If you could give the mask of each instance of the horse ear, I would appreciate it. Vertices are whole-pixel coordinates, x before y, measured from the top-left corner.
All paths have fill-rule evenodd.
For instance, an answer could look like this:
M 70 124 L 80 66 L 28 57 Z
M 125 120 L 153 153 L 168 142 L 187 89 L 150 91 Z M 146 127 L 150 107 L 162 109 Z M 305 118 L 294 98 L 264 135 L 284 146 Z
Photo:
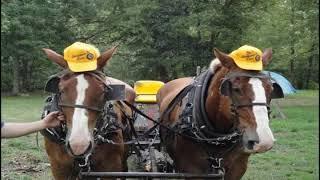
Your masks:
M 50 49 L 44 48 L 43 49 L 43 50 L 46 54 L 49 59 L 54 62 L 60 66 L 65 69 L 68 68 L 68 64 L 67 63 L 64 59 L 63 56 Z
M 214 55 L 218 58 L 223 66 L 229 69 L 230 69 L 237 66 L 235 65 L 237 64 L 235 64 L 233 59 L 231 57 L 217 49 L 218 48 L 214 48 L 213 51 L 214 51 Z
M 109 59 L 111 59 L 112 55 L 116 52 L 117 48 L 117 46 L 114 47 L 106 51 L 101 55 L 99 56 L 97 60 L 98 60 L 97 63 L 97 68 L 98 70 L 102 70 L 103 68 L 106 64 Z
M 263 65 L 264 67 L 268 65 L 271 61 L 272 55 L 272 48 L 268 48 L 265 50 L 264 51 L 262 55 L 262 59 Z

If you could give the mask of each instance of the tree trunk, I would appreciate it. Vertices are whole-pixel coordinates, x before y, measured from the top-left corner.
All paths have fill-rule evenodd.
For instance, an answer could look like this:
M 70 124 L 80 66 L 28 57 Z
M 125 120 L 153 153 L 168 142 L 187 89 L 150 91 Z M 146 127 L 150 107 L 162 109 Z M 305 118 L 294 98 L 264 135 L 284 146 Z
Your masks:
M 291 81 L 295 82 L 295 78 L 294 74 L 295 75 L 294 71 L 295 67 L 294 61 L 295 57 L 294 52 L 295 54 L 294 43 L 291 43 L 290 51 L 291 51 L 290 66 L 290 75 Z
M 290 77 L 292 82 L 296 83 L 295 76 L 295 57 L 296 59 L 295 54 L 295 50 L 294 46 L 295 42 L 294 41 L 294 37 L 289 37 L 291 38 L 290 43 L 290 51 L 291 55 L 290 62 Z M 294 26 L 294 20 L 295 16 L 294 15 L 295 11 L 294 8 L 294 4 L 293 0 L 291 0 L 291 17 L 290 22 L 293 28 Z M 295 29 L 291 29 L 293 35 L 294 30 Z
M 215 32 L 211 31 L 210 38 L 210 50 L 212 53 L 213 55 L 213 48 L 215 48 L 215 44 L 214 39 L 215 41 L 214 37 L 214 33 Z
M 26 93 L 26 92 L 30 91 L 30 75 L 31 71 L 30 70 L 30 66 L 32 62 L 31 61 L 23 60 L 22 67 L 20 72 L 21 78 L 20 77 L 21 82 L 21 86 L 19 86 L 24 88 L 20 89 L 20 92 Z
M 160 81 L 167 82 L 168 82 L 170 78 L 168 77 L 168 73 L 165 66 L 164 66 L 160 64 L 158 66 L 159 72 L 158 70 L 159 74 Z
M 33 91 L 35 87 L 35 85 L 32 81 L 33 70 L 32 72 L 33 61 L 28 61 L 27 65 L 28 64 L 27 74 L 28 72 L 27 77 L 27 83 L 28 89 L 26 90 L 30 91 Z
M 310 57 L 308 61 L 308 70 L 306 72 L 306 79 L 305 84 L 306 82 L 305 86 L 305 89 L 308 89 L 309 87 L 310 76 L 311 74 L 313 61 L 312 63 L 313 59 L 313 57 Z
M 13 67 L 13 84 L 12 95 L 16 96 L 17 95 L 20 93 L 19 78 L 20 75 L 18 74 L 20 73 L 19 70 L 19 64 L 18 60 L 12 60 L 13 64 L 12 69 Z M 11 56 L 10 58 L 12 58 Z
M 306 79 L 305 83 L 306 81 L 305 88 L 308 89 L 309 87 L 309 83 L 311 78 L 311 74 L 313 71 L 313 60 L 315 57 L 315 53 L 313 52 L 316 52 L 315 46 L 316 47 L 315 43 L 313 43 L 312 47 L 311 54 L 308 60 L 308 65 L 306 73 Z

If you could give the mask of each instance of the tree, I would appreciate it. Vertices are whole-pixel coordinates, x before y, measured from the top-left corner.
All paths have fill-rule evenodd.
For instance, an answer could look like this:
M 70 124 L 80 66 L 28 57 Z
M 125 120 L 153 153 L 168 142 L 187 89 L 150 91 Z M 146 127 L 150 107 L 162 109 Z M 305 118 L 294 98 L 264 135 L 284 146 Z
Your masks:
M 1 59 L 2 91 L 10 91 L 17 95 L 20 91 L 30 91 L 43 88 L 45 79 L 60 70 L 45 58 L 41 48 L 51 48 L 62 54 L 64 48 L 77 41 L 88 43 L 95 45 L 102 51 L 115 45 L 119 45 L 117 52 L 105 70 L 108 75 L 126 81 L 131 84 L 140 79 L 150 79 L 168 81 L 179 77 L 195 75 L 197 66 L 207 67 L 213 57 L 213 46 L 227 53 L 245 44 L 253 45 L 261 49 L 272 47 L 274 60 L 268 68 L 281 73 L 290 78 L 297 88 L 318 88 L 319 63 L 318 22 L 318 1 L 314 0 L 306 2 L 301 0 L 278 1 L 274 0 L 267 1 L 257 0 L 238 1 L 232 0 L 188 0 L 184 1 L 176 0 L 152 0 L 148 1 L 130 0 L 98 0 L 88 3 L 84 0 L 13 0 L 11 1 L 2 1 L 1 22 Z

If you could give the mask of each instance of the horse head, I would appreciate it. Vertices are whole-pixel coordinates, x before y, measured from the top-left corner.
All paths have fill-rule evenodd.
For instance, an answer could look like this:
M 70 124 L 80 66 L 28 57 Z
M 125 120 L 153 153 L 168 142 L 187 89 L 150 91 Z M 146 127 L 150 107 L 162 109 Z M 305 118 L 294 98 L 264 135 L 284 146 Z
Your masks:
M 214 68 L 220 80 L 216 85 L 220 87 L 215 88 L 219 92 L 221 111 L 230 119 L 236 119 L 237 129 L 243 132 L 242 141 L 244 151 L 248 153 L 258 153 L 270 150 L 273 146 L 275 139 L 269 125 L 269 108 L 271 99 L 281 96 L 282 91 L 277 84 L 273 84 L 270 78 L 259 71 L 247 70 L 239 68 L 234 61 L 232 57 L 214 48 L 214 53 L 217 58 L 210 68 Z M 263 66 L 266 67 L 271 60 L 272 54 L 272 49 L 268 49 L 263 52 L 262 57 Z
M 59 105 L 66 118 L 67 133 L 65 143 L 67 151 L 73 156 L 83 156 L 91 153 L 95 145 L 94 142 L 94 129 L 101 115 L 105 102 L 105 95 L 108 90 L 102 71 L 107 62 L 112 56 L 116 50 L 116 46 L 102 53 L 102 55 L 97 58 L 97 71 L 79 72 L 73 72 L 68 69 L 68 65 L 63 56 L 49 49 L 43 49 L 50 60 L 62 67 L 66 71 L 58 79 L 56 86 L 59 97 Z

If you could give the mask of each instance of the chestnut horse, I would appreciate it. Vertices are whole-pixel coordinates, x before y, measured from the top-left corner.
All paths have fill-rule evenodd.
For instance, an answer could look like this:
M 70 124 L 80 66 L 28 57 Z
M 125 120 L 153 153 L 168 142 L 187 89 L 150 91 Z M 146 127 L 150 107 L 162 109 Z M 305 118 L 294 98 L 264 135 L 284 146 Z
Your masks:
M 254 153 L 262 153 L 271 149 L 275 140 L 269 125 L 268 109 L 272 97 L 282 96 L 278 86 L 273 85 L 269 77 L 260 72 L 241 69 L 235 64 L 232 58 L 215 48 L 214 53 L 217 58 L 213 60 L 208 70 L 202 74 L 202 78 L 195 79 L 187 77 L 173 80 L 164 85 L 158 92 L 157 96 L 157 100 L 160 110 L 160 120 L 162 124 L 176 131 L 169 131 L 168 128 L 160 127 L 161 140 L 170 156 L 174 161 L 175 168 L 178 172 L 199 173 L 214 173 L 216 168 L 221 168 L 225 175 L 224 178 L 228 180 L 233 180 L 240 179 L 244 174 L 246 170 L 249 156 Z M 271 49 L 267 49 L 262 55 L 263 66 L 265 66 L 270 62 L 272 54 Z M 182 95 L 185 90 L 189 93 Z M 182 98 L 177 100 L 177 96 L 181 96 Z M 173 101 L 180 101 L 174 104 Z M 203 88 L 199 92 L 198 88 Z
M 46 151 L 50 162 L 53 175 L 56 180 L 76 179 L 82 166 L 88 170 L 89 167 L 93 171 L 127 171 L 127 166 L 126 162 L 128 154 L 128 146 L 123 144 L 126 138 L 130 138 L 130 133 L 124 133 L 128 127 L 128 117 L 132 117 L 133 113 L 130 108 L 120 101 L 113 101 L 106 107 L 106 94 L 112 84 L 122 84 L 125 89 L 125 100 L 133 104 L 135 96 L 135 92 L 130 86 L 119 80 L 105 76 L 101 71 L 116 50 L 116 46 L 104 52 L 98 59 L 98 68 L 94 71 L 75 73 L 68 70 L 68 66 L 63 56 L 49 49 L 44 49 L 49 59 L 66 70 L 60 75 L 56 87 L 59 94 L 59 109 L 64 113 L 66 120 L 66 126 L 65 139 L 64 143 L 58 143 L 47 137 L 44 138 Z M 105 140 L 98 143 L 96 133 L 100 133 L 100 138 L 103 137 L 114 143 L 105 143 Z M 112 106 L 114 116 L 105 112 L 105 108 L 110 108 Z M 105 119 L 104 116 L 109 116 L 109 119 Z M 105 129 L 95 129 L 98 127 Z

